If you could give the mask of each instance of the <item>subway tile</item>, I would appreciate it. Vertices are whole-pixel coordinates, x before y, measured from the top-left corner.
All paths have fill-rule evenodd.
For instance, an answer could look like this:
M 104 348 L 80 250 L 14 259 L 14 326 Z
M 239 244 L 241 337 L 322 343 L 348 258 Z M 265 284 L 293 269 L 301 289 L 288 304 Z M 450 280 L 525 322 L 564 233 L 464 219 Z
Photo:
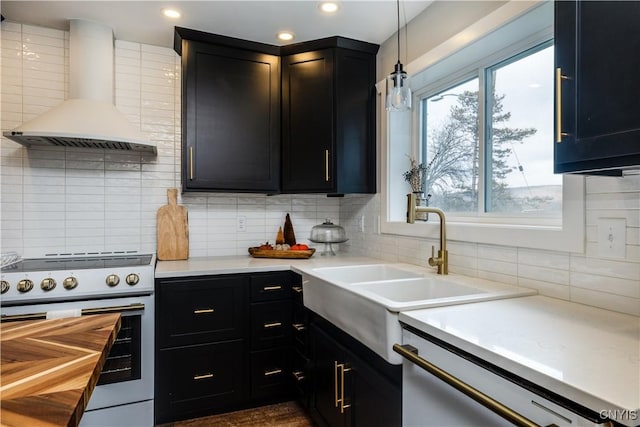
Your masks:
M 591 274 L 608 277 L 627 279 L 640 281 L 640 263 L 600 259 L 583 257 L 585 256 L 571 255 L 571 272 Z
M 604 292 L 601 292 L 573 287 L 571 290 L 571 300 L 578 303 L 606 309 L 616 311 L 635 316 L 640 316 L 640 299 L 625 297 Z
M 600 276 L 592 274 L 587 274 L 576 272 L 571 272 L 571 285 L 574 287 L 596 291 L 604 292 L 612 294 L 640 299 L 640 280 L 634 280 Z

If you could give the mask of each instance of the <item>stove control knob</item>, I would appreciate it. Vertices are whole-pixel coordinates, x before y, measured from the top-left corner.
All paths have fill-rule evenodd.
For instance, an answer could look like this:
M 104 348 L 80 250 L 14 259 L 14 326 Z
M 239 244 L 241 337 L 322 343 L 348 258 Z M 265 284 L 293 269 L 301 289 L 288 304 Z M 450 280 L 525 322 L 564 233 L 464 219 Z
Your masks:
M 57 283 L 56 283 L 55 279 L 51 278 L 46 278 L 42 280 L 41 285 L 41 289 L 45 291 L 49 291 L 53 290 L 56 286 Z
M 72 276 L 65 278 L 63 282 L 63 287 L 68 290 L 71 290 L 77 287 L 78 283 L 78 282 L 77 278 L 76 278 Z
M 131 286 L 138 284 L 140 279 L 138 275 L 134 273 L 127 275 L 126 279 L 126 283 Z
M 106 280 L 106 284 L 110 287 L 114 287 L 118 285 L 120 281 L 120 278 L 115 274 L 111 274 L 107 276 Z
M 8 282 L 4 280 L 2 280 L 1 283 L 1 292 L 2 294 L 6 293 L 9 290 L 10 286 Z
M 17 290 L 22 293 L 25 293 L 31 291 L 33 287 L 33 283 L 31 280 L 27 279 L 23 279 L 18 282 L 17 286 Z

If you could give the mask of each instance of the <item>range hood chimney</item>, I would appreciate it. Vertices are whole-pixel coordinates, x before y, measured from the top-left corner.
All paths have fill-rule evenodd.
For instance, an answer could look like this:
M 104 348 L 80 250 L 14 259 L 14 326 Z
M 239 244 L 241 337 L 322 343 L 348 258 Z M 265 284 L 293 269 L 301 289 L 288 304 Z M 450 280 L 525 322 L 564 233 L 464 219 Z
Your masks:
M 70 20 L 69 99 L 39 116 L 8 132 L 3 132 L 4 136 L 25 146 L 44 145 L 142 151 L 157 154 L 156 144 L 143 136 L 113 104 L 114 93 L 114 52 L 113 33 L 111 28 L 92 22 L 81 20 Z

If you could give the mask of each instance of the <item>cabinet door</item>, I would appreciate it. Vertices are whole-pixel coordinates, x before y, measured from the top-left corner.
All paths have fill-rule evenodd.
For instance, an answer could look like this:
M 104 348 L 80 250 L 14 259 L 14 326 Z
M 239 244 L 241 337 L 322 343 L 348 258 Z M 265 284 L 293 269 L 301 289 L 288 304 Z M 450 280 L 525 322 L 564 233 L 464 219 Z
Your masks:
M 555 6 L 556 78 L 556 89 L 560 104 L 556 106 L 555 172 L 585 172 L 609 170 L 608 174 L 620 174 L 620 169 L 632 165 L 640 165 L 640 82 L 638 78 L 640 74 L 640 27 L 636 21 L 640 13 L 640 2 L 630 1 L 556 1 Z
M 351 403 L 349 399 L 351 387 L 350 381 L 351 379 L 349 362 L 346 358 L 346 352 L 343 347 L 322 330 L 312 324 L 311 329 L 314 350 L 313 361 L 313 373 L 312 414 L 319 424 L 334 427 L 351 425 Z M 347 401 L 342 401 L 345 397 Z
M 298 191 L 311 192 L 332 192 L 334 188 L 335 173 L 334 156 L 334 87 L 333 83 L 334 57 L 332 49 L 297 54 L 282 58 L 282 95 L 283 127 L 282 190 L 288 192 Z
M 203 277 L 184 279 L 167 279 L 160 281 L 156 293 L 157 305 L 156 309 L 157 329 L 156 334 L 159 348 L 165 347 L 196 344 L 228 339 L 243 338 L 246 329 L 245 325 L 248 315 L 246 308 L 245 290 L 248 285 L 248 276 L 229 276 Z
M 183 190 L 203 190 L 275 192 L 279 187 L 280 153 L 280 80 L 279 57 L 255 52 L 199 42 L 183 40 L 182 54 L 183 104 Z
M 353 381 L 351 398 L 352 402 L 353 426 L 358 427 L 382 426 L 389 427 L 400 427 L 402 423 L 402 391 L 399 385 L 393 383 L 368 363 L 354 355 L 350 355 Z
M 375 77 L 376 69 L 375 64 L 376 58 L 374 54 L 355 51 L 348 49 L 335 49 L 336 77 L 335 83 L 336 89 L 335 115 L 336 119 L 336 155 L 335 159 L 337 180 L 336 185 L 336 191 L 343 194 L 354 193 L 376 193 L 376 145 L 375 122 Z

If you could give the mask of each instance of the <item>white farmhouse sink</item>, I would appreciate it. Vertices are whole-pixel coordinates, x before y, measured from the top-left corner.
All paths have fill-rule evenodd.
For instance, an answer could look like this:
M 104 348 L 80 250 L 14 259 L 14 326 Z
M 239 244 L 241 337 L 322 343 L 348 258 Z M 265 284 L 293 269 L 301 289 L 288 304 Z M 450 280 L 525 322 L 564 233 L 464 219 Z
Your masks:
M 472 298 L 476 300 L 489 295 L 488 291 L 462 284 L 437 278 L 423 277 L 407 279 L 369 282 L 353 284 L 351 289 L 355 292 L 378 301 L 388 309 L 394 311 L 401 311 L 405 309 L 415 309 L 417 305 L 422 305 L 426 301 L 437 301 L 441 303 L 451 299 L 456 303 Z
M 470 277 L 450 275 L 442 277 L 428 272 L 422 274 L 387 264 L 316 268 L 310 269 L 303 273 L 303 297 L 304 305 L 356 338 L 390 363 L 401 364 L 403 358 L 392 350 L 393 344 L 401 342 L 402 327 L 398 320 L 398 312 L 426 308 L 530 295 L 536 294 L 534 290 L 500 284 Z
M 355 283 L 375 281 L 422 277 L 422 274 L 417 273 L 385 264 L 371 264 L 369 265 L 345 266 L 314 268 L 313 271 L 323 278 L 333 281 L 348 283 Z

